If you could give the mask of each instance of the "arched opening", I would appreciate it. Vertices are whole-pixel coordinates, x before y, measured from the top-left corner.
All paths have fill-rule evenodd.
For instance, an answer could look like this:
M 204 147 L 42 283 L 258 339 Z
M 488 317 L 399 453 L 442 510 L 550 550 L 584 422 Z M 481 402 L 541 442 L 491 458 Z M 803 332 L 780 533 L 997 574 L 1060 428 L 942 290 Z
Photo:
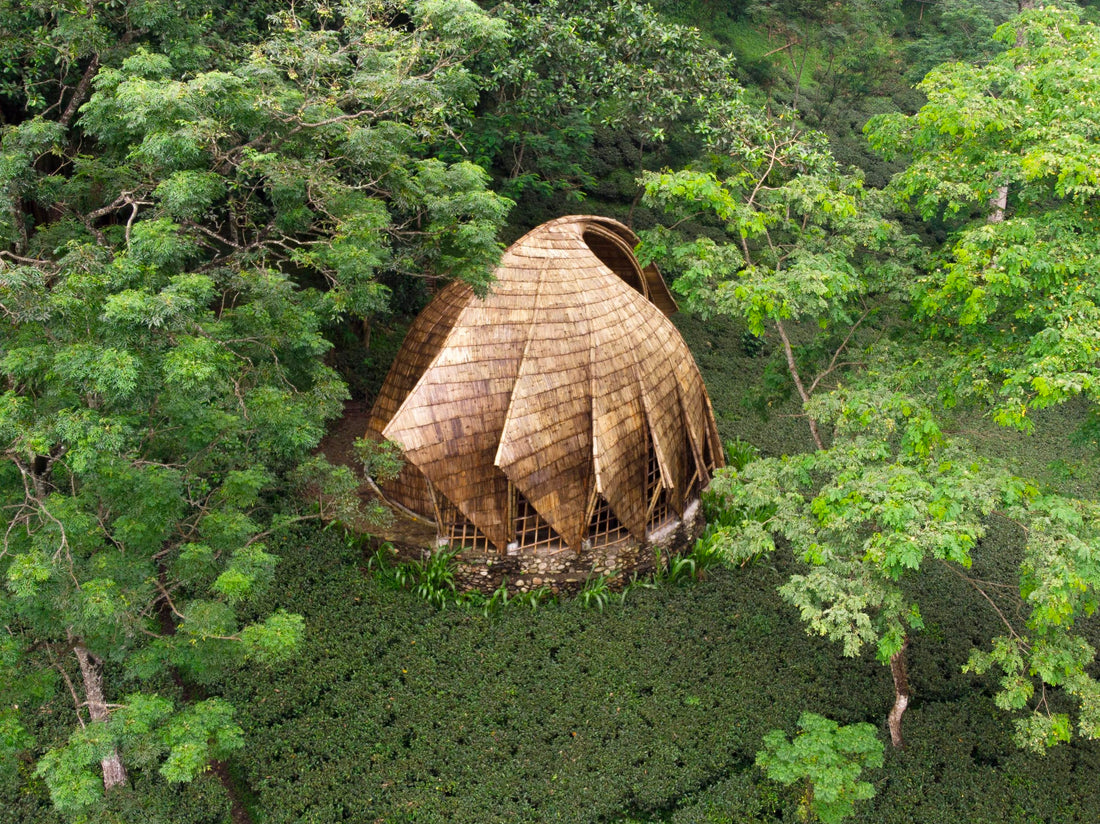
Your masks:
M 450 549 L 456 551 L 471 550 L 478 553 L 488 554 L 494 549 L 487 536 L 464 516 L 456 506 L 437 490 L 432 489 L 437 508 L 437 522 L 440 537 L 444 539 Z
M 514 538 L 520 550 L 535 551 L 552 551 L 564 549 L 565 545 L 559 534 L 546 522 L 525 497 L 513 485 L 513 530 Z
M 631 250 L 621 238 L 598 228 L 590 227 L 583 232 L 582 238 L 594 255 L 626 283 L 642 295 L 648 298 L 644 277 Z
M 647 440 L 647 471 L 646 492 L 648 505 L 647 512 L 647 533 L 660 528 L 670 521 L 675 515 L 670 505 L 669 496 L 662 479 L 658 458 L 652 435 Z

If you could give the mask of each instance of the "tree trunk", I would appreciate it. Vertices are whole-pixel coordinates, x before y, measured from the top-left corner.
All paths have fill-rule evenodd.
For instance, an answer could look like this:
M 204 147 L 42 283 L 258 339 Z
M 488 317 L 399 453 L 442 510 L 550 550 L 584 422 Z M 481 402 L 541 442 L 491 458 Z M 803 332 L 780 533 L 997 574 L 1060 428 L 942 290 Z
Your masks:
M 999 184 L 988 202 L 991 210 L 987 219 L 987 223 L 998 223 L 1004 221 L 1006 212 L 1009 188 L 1008 184 Z M 1035 0 L 1017 0 L 1018 14 L 1035 7 Z M 1016 33 L 1015 48 L 1021 48 L 1026 40 L 1026 34 L 1024 28 L 1019 28 Z
M 781 339 L 789 372 L 792 378 L 804 408 L 810 402 L 810 395 L 802 382 L 794 355 L 793 348 L 784 326 L 781 321 L 776 320 L 774 322 Z M 824 450 L 823 442 L 820 435 L 816 420 L 807 412 L 806 417 L 813 441 L 818 450 Z
M 58 120 L 62 126 L 68 127 L 71 121 L 87 98 L 100 65 L 100 57 L 97 52 L 93 57 L 77 86 L 66 108 Z
M 74 650 L 80 666 L 89 713 L 92 723 L 107 723 L 108 712 L 103 692 L 103 682 L 101 666 L 102 662 L 85 648 L 78 645 Z M 127 779 L 126 771 L 116 750 L 101 760 L 105 789 L 109 791 L 115 786 L 125 783 Z
M 906 638 L 900 650 L 890 657 L 890 667 L 894 685 L 895 695 L 895 702 L 888 716 L 888 725 L 893 746 L 899 748 L 904 748 L 904 742 L 902 732 L 902 717 L 908 705 L 910 698 L 910 691 L 907 672 L 906 653 L 910 639 Z
M 991 209 L 990 213 L 987 219 L 987 223 L 998 223 L 1004 221 L 1009 188 L 1006 184 L 997 187 L 996 191 L 989 201 L 989 205 Z

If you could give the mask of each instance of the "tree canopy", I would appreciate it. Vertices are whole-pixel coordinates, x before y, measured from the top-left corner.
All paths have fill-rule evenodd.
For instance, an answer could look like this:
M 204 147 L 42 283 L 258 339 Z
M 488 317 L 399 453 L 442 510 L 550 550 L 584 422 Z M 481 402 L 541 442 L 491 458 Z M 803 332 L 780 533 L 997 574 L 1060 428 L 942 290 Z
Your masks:
M 134 32 L 140 5 L 97 9 L 89 31 L 64 34 L 72 19 L 62 12 L 37 48 L 87 67 L 63 70 L 60 83 L 38 79 L 42 58 L 12 61 L 21 76 L 8 92 L 37 112 L 4 127 L 0 140 L 2 357 L 0 501 L 8 518 L 3 540 L 5 667 L 50 669 L 72 689 L 79 730 L 38 764 L 58 808 L 74 811 L 96 803 L 104 783 L 90 768 L 102 760 L 109 788 L 131 768 L 157 769 L 170 781 L 187 780 L 242 742 L 232 708 L 218 698 L 180 703 L 163 695 L 173 670 L 195 683 L 243 658 L 266 664 L 290 656 L 302 633 L 302 618 L 279 611 L 242 626 L 236 610 L 265 584 L 277 559 L 266 551 L 265 537 L 289 522 L 319 514 L 296 502 L 293 489 L 311 484 L 351 494 L 357 485 L 310 455 L 347 395 L 343 383 L 326 363 L 325 327 L 341 316 L 368 317 L 388 307 L 382 273 L 464 279 L 483 291 L 500 250 L 496 233 L 510 202 L 487 189 L 488 176 L 471 162 L 442 162 L 428 150 L 468 117 L 480 84 L 465 63 L 506 36 L 504 26 L 464 0 L 393 7 L 361 2 L 277 14 L 267 36 L 239 60 L 210 68 L 186 53 L 190 40 L 173 39 L 169 49 Z M 187 33 L 208 30 L 185 9 L 179 23 Z
M 487 9 L 469 0 L 347 0 L 287 5 L 206 0 L 0 3 L 0 508 L 6 513 L 0 553 L 0 686 L 0 749 L 29 754 L 58 811 L 89 820 L 104 811 L 104 792 L 134 776 L 185 783 L 245 745 L 238 709 L 217 688 L 232 668 L 272 669 L 294 658 L 304 641 L 304 617 L 262 601 L 290 527 L 304 521 L 368 530 L 382 514 L 359 499 L 357 474 L 318 455 L 318 444 L 350 395 L 340 362 L 345 337 L 382 323 L 455 278 L 486 295 L 504 238 L 530 228 L 526 218 L 615 190 L 596 206 L 638 223 L 641 256 L 673 277 L 686 309 L 770 356 L 769 389 L 789 392 L 814 448 L 797 454 L 767 454 L 718 474 L 708 500 L 727 559 L 744 565 L 788 550 L 790 570 L 779 590 L 811 633 L 836 641 L 848 657 L 872 648 L 892 672 L 896 702 L 887 722 L 896 745 L 909 695 L 906 649 L 923 629 L 929 593 L 918 585 L 930 568 L 950 570 L 990 606 L 1004 632 L 976 641 L 967 671 L 997 674 L 995 703 L 1015 714 L 1017 742 L 1037 752 L 1073 736 L 1100 737 L 1100 697 L 1091 624 L 1100 590 L 1100 502 L 1036 480 L 971 444 L 954 415 L 1030 430 L 1037 411 L 1078 399 L 1100 427 L 1100 285 L 1096 201 L 1100 188 L 1100 34 L 1069 2 L 1037 10 L 1022 2 L 911 4 L 755 0 L 737 5 L 738 36 L 776 63 L 788 86 L 779 96 L 740 85 L 747 73 L 708 32 L 670 20 L 647 4 L 517 0 Z M 838 819 L 871 794 L 858 769 L 882 763 L 870 730 L 806 715 L 794 744 L 772 733 L 759 763 L 784 781 L 809 780 L 805 809 Z M 839 161 L 839 146 L 815 128 L 842 97 L 880 111 L 865 127 L 871 145 L 901 169 L 884 190 Z M 984 582 L 970 572 L 995 519 L 1019 530 L 1022 559 L 1015 578 Z M 33 742 L 26 714 L 53 693 L 72 697 L 72 722 L 59 740 Z M 918 105 L 895 93 L 905 57 L 924 76 Z M 835 774 L 807 768 L 822 753 L 842 754 Z M 391 454 L 360 447 L 377 469 L 395 470 Z
M 864 338 L 859 359 L 834 382 L 835 390 L 819 399 L 799 391 L 808 418 L 832 424 L 830 441 L 817 437 L 817 453 L 756 461 L 715 481 L 715 490 L 735 516 L 728 546 L 735 561 L 772 551 L 781 536 L 807 566 L 780 589 L 813 631 L 844 643 L 845 654 L 856 655 L 865 643 L 875 643 L 881 660 L 891 663 L 897 696 L 890 729 L 897 745 L 908 691 L 903 654 L 910 634 L 923 628 L 919 608 L 903 582 L 929 561 L 948 563 L 965 576 L 992 513 L 1015 521 L 1026 537 L 1015 606 L 999 607 L 988 591 L 1008 583 L 971 581 L 1003 620 L 1006 632 L 970 658 L 971 671 L 1002 670 L 998 703 L 1003 709 L 1032 711 L 1017 718 L 1017 741 L 1035 750 L 1069 738 L 1074 725 L 1068 713 L 1054 709 L 1047 688 L 1062 688 L 1077 701 L 1076 729 L 1095 738 L 1098 689 L 1090 670 L 1095 652 L 1080 624 L 1096 610 L 1094 501 L 1068 498 L 1015 476 L 1003 462 L 986 463 L 966 440 L 944 432 L 946 409 L 963 400 L 1004 424 L 1028 427 L 1028 412 L 1081 394 L 1093 402 L 1095 339 L 1092 152 L 1084 135 L 1092 130 L 1090 67 L 1100 52 L 1095 29 L 1067 10 L 1027 11 L 998 29 L 998 38 L 1011 46 L 981 66 L 954 62 L 935 69 L 921 85 L 929 100 L 915 115 L 883 115 L 867 126 L 876 147 L 910 154 L 911 162 L 893 181 L 892 190 L 903 204 L 913 203 L 925 219 L 945 218 L 954 230 L 916 280 L 900 279 L 882 316 L 902 325 L 883 337 Z M 731 268 L 733 295 L 749 295 L 755 269 L 736 260 Z M 814 278 L 802 277 L 770 303 L 793 313 L 797 294 Z M 823 288 L 817 298 L 834 312 L 846 302 Z M 863 283 L 853 291 L 864 300 L 872 292 Z
M 1027 428 L 1029 411 L 1082 395 L 1096 401 L 1099 348 L 1096 343 L 1097 297 L 1092 277 L 1097 259 L 1095 212 L 1099 163 L 1093 137 L 1099 116 L 1094 105 L 1100 81 L 1100 42 L 1095 25 L 1085 24 L 1070 10 L 1031 10 L 997 29 L 996 40 L 1010 46 L 984 65 L 950 62 L 932 71 L 920 85 L 929 100 L 915 115 L 883 115 L 868 123 L 869 139 L 882 151 L 910 153 L 912 161 L 893 183 L 896 193 L 927 219 L 942 214 L 955 228 L 913 297 L 932 337 L 950 347 L 943 384 L 950 400 L 975 396 L 995 405 L 999 422 Z M 992 203 L 1001 187 L 1008 189 L 1004 205 Z

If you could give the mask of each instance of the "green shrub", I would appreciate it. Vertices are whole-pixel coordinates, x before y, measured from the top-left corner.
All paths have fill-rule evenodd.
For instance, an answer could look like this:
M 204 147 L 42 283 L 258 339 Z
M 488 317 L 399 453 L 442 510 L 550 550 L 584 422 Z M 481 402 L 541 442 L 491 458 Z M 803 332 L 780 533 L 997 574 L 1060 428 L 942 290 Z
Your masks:
M 792 570 L 761 565 L 741 570 L 721 567 L 691 588 L 635 586 L 621 605 L 598 612 L 573 599 L 529 609 L 501 609 L 487 619 L 476 609 L 437 610 L 408 591 L 393 590 L 360 571 L 360 557 L 331 534 L 306 533 L 284 546 L 265 610 L 277 605 L 305 616 L 308 630 L 300 658 L 290 668 L 231 676 L 218 689 L 240 706 L 248 745 L 233 760 L 259 821 L 269 824 L 363 820 L 470 823 L 497 821 L 591 823 L 623 820 L 690 822 L 797 822 L 799 794 L 768 782 L 752 763 L 768 729 L 792 729 L 804 710 L 830 716 L 842 725 L 882 721 L 893 699 L 888 677 L 873 659 L 846 660 L 828 642 L 805 635 L 796 613 L 774 591 Z M 941 594 L 925 621 L 941 629 L 914 639 L 909 652 L 914 701 L 906 717 L 908 751 L 888 753 L 884 767 L 875 773 L 876 798 L 861 803 L 852 820 L 872 824 L 1087 822 L 1100 821 L 1100 803 L 1090 785 L 1073 777 L 1100 771 L 1100 748 L 1086 741 L 1052 752 L 1039 762 L 1013 750 L 1010 726 L 988 698 L 992 684 L 960 673 L 971 640 L 993 630 L 964 582 L 946 570 L 927 579 Z M 991 564 L 1012 566 L 1000 543 L 976 558 L 974 575 L 992 574 Z
M 763 739 L 764 749 L 757 754 L 756 764 L 764 770 L 769 779 L 788 785 L 803 782 L 803 790 L 799 811 L 806 818 L 819 820 L 825 824 L 838 824 L 853 813 L 855 802 L 872 798 L 876 794 L 873 785 L 858 778 L 865 767 L 881 767 L 883 762 L 883 745 L 871 724 L 863 723 L 842 726 L 816 713 L 804 712 L 797 721 L 800 731 L 790 742 L 782 730 L 772 730 Z
M 442 608 L 456 599 L 454 552 L 439 550 L 431 554 L 425 562 L 416 566 L 415 582 L 413 590 L 417 596 L 438 608 Z
M 511 593 L 508 588 L 508 581 L 506 576 L 497 588 L 488 597 L 476 590 L 469 591 L 458 596 L 458 601 L 461 605 L 479 612 L 486 617 L 495 616 L 507 607 L 526 607 L 533 611 L 541 606 L 554 601 L 556 597 L 550 587 L 542 586 L 523 592 Z
M 611 599 L 612 593 L 611 584 L 615 576 L 615 573 L 602 573 L 587 579 L 577 596 L 577 601 L 587 609 L 595 609 L 602 612 Z
M 774 593 L 792 569 L 762 565 L 741 569 L 721 567 L 690 588 L 636 584 L 620 607 L 588 610 L 576 599 L 483 615 L 476 609 L 437 609 L 406 590 L 397 590 L 366 573 L 362 552 L 335 532 L 307 531 L 269 546 L 280 558 L 271 587 L 254 607 L 259 615 L 280 608 L 305 616 L 307 635 L 291 665 L 230 673 L 206 689 L 236 703 L 247 744 L 230 762 L 257 824 L 386 820 L 469 824 L 498 821 L 594 824 L 619 820 L 795 824 L 800 793 L 774 785 L 752 766 L 762 738 L 771 729 L 793 729 L 802 711 L 827 715 L 839 724 L 881 723 L 893 699 L 888 676 L 874 659 L 844 659 L 833 645 L 805 634 L 796 613 Z M 923 614 L 929 631 L 913 638 L 909 651 L 913 703 L 906 715 L 907 750 L 887 752 L 884 767 L 873 774 L 876 797 L 860 803 L 851 820 L 863 824 L 1029 824 L 1039 821 L 1088 824 L 1100 820 L 1100 800 L 1087 776 L 1100 774 L 1100 745 L 1082 740 L 1037 759 L 1012 747 L 1011 725 L 990 699 L 995 683 L 961 673 L 970 644 L 994 633 L 998 620 L 957 575 L 934 567 L 920 583 L 937 594 Z M 199 795 L 139 782 L 129 803 L 174 824 L 222 824 L 226 798 L 213 775 L 203 778 Z M 973 576 L 996 579 L 1015 567 L 1012 524 L 997 521 L 975 552 Z M 17 822 L 60 824 L 31 775 L 0 789 L 0 801 Z M 42 748 L 69 731 L 71 700 L 61 684 L 55 700 L 30 730 Z
M 759 450 L 750 443 L 739 438 L 735 438 L 724 441 L 724 450 L 728 466 L 739 471 L 759 456 Z

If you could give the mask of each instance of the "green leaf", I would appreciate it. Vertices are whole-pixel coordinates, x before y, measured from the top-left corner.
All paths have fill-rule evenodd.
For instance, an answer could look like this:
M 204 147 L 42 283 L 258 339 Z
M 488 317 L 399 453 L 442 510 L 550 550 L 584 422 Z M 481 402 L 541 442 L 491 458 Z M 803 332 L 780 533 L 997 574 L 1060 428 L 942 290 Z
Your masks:
M 302 616 L 288 613 L 280 610 L 268 617 L 263 623 L 249 625 L 242 630 L 241 639 L 250 656 L 259 662 L 265 664 L 272 664 L 289 659 L 300 645 L 305 633 L 305 623 Z

